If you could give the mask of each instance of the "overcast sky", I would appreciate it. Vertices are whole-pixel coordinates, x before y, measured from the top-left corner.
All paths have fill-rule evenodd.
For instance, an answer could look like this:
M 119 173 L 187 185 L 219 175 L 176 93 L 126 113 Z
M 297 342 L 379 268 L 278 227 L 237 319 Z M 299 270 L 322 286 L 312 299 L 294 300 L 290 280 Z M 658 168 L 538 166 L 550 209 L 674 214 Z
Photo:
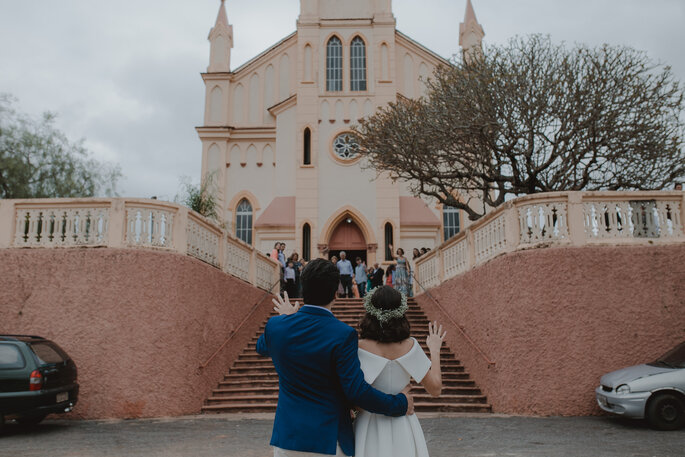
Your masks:
M 0 0 L 0 91 L 17 97 L 16 109 L 36 116 L 45 111 L 58 112 L 58 126 L 73 140 L 85 138 L 87 146 L 98 159 L 120 164 L 124 175 L 118 190 L 122 196 L 173 198 L 178 192 L 181 175 L 199 182 L 201 145 L 193 127 L 203 124 L 204 87 L 199 73 L 207 69 L 209 49 L 207 35 L 217 15 L 220 0 L 59 0 Z M 486 31 L 486 43 L 501 44 L 513 36 L 535 33 L 550 34 L 554 41 L 622 44 L 646 51 L 654 59 L 672 66 L 679 79 L 685 83 L 685 0 L 473 0 L 477 16 Z M 234 27 L 233 69 L 295 30 L 299 0 L 227 0 L 229 21 Z M 458 52 L 458 28 L 464 14 L 466 0 L 394 0 L 393 8 L 399 30 L 446 58 Z

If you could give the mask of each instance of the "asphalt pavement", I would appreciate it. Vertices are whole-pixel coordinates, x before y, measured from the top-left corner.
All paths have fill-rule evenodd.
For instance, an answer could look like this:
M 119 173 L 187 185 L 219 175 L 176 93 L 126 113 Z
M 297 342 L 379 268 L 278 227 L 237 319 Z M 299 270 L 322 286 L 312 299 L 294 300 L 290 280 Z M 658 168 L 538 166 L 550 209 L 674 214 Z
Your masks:
M 48 420 L 33 429 L 28 429 L 9 423 L 0 433 L 0 457 L 9 457 L 269 457 L 273 455 L 269 443 L 273 420 L 271 415 L 205 415 L 179 418 L 120 421 L 80 421 Z M 448 416 L 418 415 L 423 427 L 431 457 L 511 457 L 534 456 L 548 457 L 639 456 L 664 456 L 685 457 L 685 430 L 674 432 L 659 432 L 651 430 L 642 421 L 629 421 L 609 417 L 551 418 L 514 417 L 493 415 L 452 415 Z

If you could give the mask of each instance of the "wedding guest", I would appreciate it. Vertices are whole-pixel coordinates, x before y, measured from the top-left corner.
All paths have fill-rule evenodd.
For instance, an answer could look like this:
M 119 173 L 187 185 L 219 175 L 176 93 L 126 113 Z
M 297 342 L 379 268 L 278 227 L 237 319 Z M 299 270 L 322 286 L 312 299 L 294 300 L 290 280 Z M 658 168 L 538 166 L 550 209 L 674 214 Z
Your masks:
M 299 260 L 299 255 L 297 252 L 293 252 L 290 257 L 290 259 L 293 263 L 293 266 L 295 270 L 296 294 L 294 297 L 302 297 L 301 293 L 302 293 L 301 287 L 300 274 L 304 267 L 303 263 Z
M 394 257 L 396 261 L 396 266 L 394 270 L 394 287 L 400 292 L 408 296 L 410 286 L 409 279 L 411 272 L 410 265 L 405 256 L 405 252 L 402 248 L 398 248 Z M 389 246 L 392 250 L 392 245 Z
M 294 297 L 297 295 L 296 284 L 296 275 L 294 265 L 292 260 L 288 260 L 284 273 L 284 277 L 286 284 L 286 291 L 289 297 Z
M 423 247 L 422 247 L 420 251 L 421 256 L 422 255 L 424 255 L 428 252 L 427 248 Z
M 342 284 L 340 281 L 338 285 L 338 291 L 337 289 L 336 295 L 338 298 L 342 298 L 343 293 L 343 289 Z M 336 256 L 332 256 L 330 260 L 336 267 L 337 268 L 338 259 Z
M 414 248 L 413 251 L 413 260 L 417 259 L 418 258 L 422 255 L 419 249 L 418 248 Z
M 285 253 L 286 245 L 285 243 L 281 243 L 278 255 L 278 259 L 284 269 L 286 266 L 286 258 Z
M 280 242 L 276 242 L 272 251 L 271 250 L 270 258 L 274 260 L 275 261 L 279 262 L 278 255 L 280 248 Z
M 369 267 L 367 271 L 367 293 L 373 288 L 372 285 L 371 276 L 373 273 L 374 269 L 371 267 Z
M 389 265 L 386 271 L 386 285 L 395 287 L 394 286 L 394 281 L 395 265 L 390 264 L 392 265 Z
M 350 298 L 355 298 L 357 299 L 361 298 L 360 295 L 360 293 L 358 285 L 356 281 L 353 276 L 352 281 L 352 288 L 351 286 L 352 293 L 352 297 Z
M 354 273 L 352 265 L 350 261 L 346 259 L 346 252 L 341 250 L 340 255 L 340 259 L 336 265 L 339 271 L 340 275 L 340 280 L 343 290 L 343 298 L 353 298 L 352 284 L 352 280 Z
M 366 271 L 366 266 L 360 257 L 356 257 L 355 277 L 355 281 L 357 285 L 359 296 L 361 298 L 365 297 L 366 291 L 366 284 L 368 279 Z
M 383 279 L 385 272 L 379 265 L 378 263 L 374 263 L 373 269 L 371 275 L 370 273 L 371 289 L 379 287 L 383 285 Z

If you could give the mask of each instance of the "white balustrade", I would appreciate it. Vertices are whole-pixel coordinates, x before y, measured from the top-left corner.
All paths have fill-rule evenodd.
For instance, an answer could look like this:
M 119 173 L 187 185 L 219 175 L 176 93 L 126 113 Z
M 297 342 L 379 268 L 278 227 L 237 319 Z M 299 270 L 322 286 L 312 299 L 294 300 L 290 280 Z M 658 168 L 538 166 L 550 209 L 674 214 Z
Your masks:
M 211 230 L 190 216 L 187 223 L 186 235 L 187 237 L 187 254 L 214 266 L 219 266 L 219 252 L 220 232 Z
M 548 203 L 534 203 L 523 205 L 518 208 L 520 231 L 520 242 L 523 244 L 533 244 L 541 242 L 556 240 L 564 240 L 568 239 L 567 206 L 566 202 L 552 202 Z
M 256 286 L 264 290 L 269 290 L 274 285 L 277 272 L 274 262 L 258 253 L 256 256 Z
M 469 268 L 469 259 L 468 240 L 464 238 L 459 241 L 447 247 L 443 252 L 443 258 L 445 273 L 445 279 L 451 278 L 468 270 Z
M 81 246 L 103 246 L 107 244 L 109 220 L 109 208 L 85 207 L 47 207 L 43 208 L 16 209 L 16 228 L 14 240 L 14 245 L 18 247 L 58 247 Z
M 250 249 L 245 246 L 243 246 L 236 240 L 229 240 L 225 249 L 224 268 L 227 273 L 249 282 L 249 275 L 251 255 Z M 271 278 L 274 279 L 274 271 L 272 266 L 271 274 Z M 270 283 L 266 288 L 271 287 Z
M 173 225 L 173 212 L 158 208 L 136 207 L 132 207 L 126 206 L 126 243 L 131 246 L 136 246 L 170 248 L 173 247 L 172 241 Z
M 674 200 L 670 201 L 647 199 L 642 200 L 596 201 L 588 201 L 583 204 L 585 234 L 590 240 L 605 241 L 609 239 L 660 238 L 666 239 L 681 237 L 683 233 L 681 214 L 681 203 Z
M 427 289 L 435 286 L 440 283 L 439 277 L 438 264 L 438 259 L 437 255 L 434 255 L 418 265 L 419 280 L 421 283 L 421 285 Z
M 685 242 L 682 213 L 685 200 L 682 192 L 561 192 L 527 196 L 507 203 L 467 228 L 457 241 L 450 240 L 430 254 L 417 260 L 416 269 L 421 283 L 426 289 L 438 285 L 441 280 L 455 277 L 501 254 L 545 243 L 578 246 L 594 243 L 626 243 Z M 0 200 L 0 247 L 91 247 L 102 246 L 138 248 L 163 248 L 195 257 L 265 290 L 269 289 L 278 278 L 279 273 L 276 264 L 210 221 L 176 204 L 142 199 L 47 199 L 43 200 Z
M 492 258 L 506 250 L 506 222 L 503 214 L 474 231 L 475 243 L 476 263 L 480 263 Z

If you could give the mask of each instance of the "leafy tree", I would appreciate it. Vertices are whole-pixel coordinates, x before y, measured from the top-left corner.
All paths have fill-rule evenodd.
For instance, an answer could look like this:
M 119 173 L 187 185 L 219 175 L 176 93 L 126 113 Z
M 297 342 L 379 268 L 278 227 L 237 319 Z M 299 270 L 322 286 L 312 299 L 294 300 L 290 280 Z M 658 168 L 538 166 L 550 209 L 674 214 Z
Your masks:
M 186 206 L 196 212 L 210 219 L 217 221 L 219 220 L 219 216 L 217 212 L 218 204 L 215 194 L 215 187 L 216 173 L 206 175 L 199 186 L 191 183 L 188 177 L 181 178 L 182 191 L 181 195 L 177 195 L 175 200 Z
M 392 178 L 406 180 L 415 194 L 433 197 L 444 204 L 465 210 L 472 221 L 483 216 L 488 208 L 502 204 L 508 196 L 553 191 L 578 190 L 649 190 L 664 189 L 685 176 L 685 155 L 683 151 L 683 90 L 669 67 L 653 63 L 645 54 L 630 48 L 605 45 L 598 48 L 577 45 L 571 49 L 552 43 L 548 37 L 536 35 L 526 38 L 515 38 L 506 45 L 488 48 L 483 53 L 437 69 L 427 84 L 427 96 L 417 100 L 400 99 L 363 121 L 357 130 L 364 155 L 378 172 L 388 172 Z
M 88 151 L 83 145 L 83 141 L 75 143 L 70 142 L 65 135 L 54 126 L 55 114 L 45 113 L 38 121 L 13 110 L 11 97 L 0 94 L 0 198 L 41 198 L 109 196 L 116 195 L 116 184 L 121 175 L 120 168 L 93 159 Z

